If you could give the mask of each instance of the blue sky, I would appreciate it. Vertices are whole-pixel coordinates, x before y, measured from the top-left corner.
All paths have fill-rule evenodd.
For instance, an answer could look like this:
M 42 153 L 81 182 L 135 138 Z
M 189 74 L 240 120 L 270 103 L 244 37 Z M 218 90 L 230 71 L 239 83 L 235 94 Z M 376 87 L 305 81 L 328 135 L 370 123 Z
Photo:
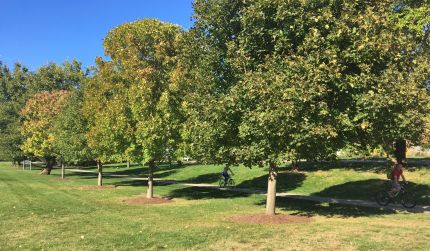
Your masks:
M 157 18 L 163 21 L 179 24 L 187 30 L 192 24 L 191 20 L 192 10 L 192 0 L 70 0 L 0 0 L 0 61 L 11 67 L 15 62 L 19 62 L 33 70 L 50 62 L 60 63 L 66 60 L 76 59 L 82 62 L 84 67 L 93 66 L 95 57 L 103 55 L 102 41 L 105 36 L 110 29 L 123 23 L 143 18 Z

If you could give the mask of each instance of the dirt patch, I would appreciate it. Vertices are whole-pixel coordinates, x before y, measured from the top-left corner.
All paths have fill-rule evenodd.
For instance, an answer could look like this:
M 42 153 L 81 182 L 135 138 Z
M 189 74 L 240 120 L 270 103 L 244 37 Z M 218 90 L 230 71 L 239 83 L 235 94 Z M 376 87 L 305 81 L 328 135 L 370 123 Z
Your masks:
M 113 185 L 105 185 L 101 186 L 93 185 L 89 185 L 87 186 L 82 186 L 78 187 L 78 190 L 102 190 L 113 189 L 116 187 Z
M 260 224 L 289 224 L 308 223 L 312 221 L 311 217 L 306 216 L 292 215 L 277 214 L 273 216 L 271 216 L 264 214 L 256 214 L 252 215 L 238 215 L 230 217 L 229 220 L 237 223 Z
M 136 205 L 155 204 L 159 204 L 170 203 L 174 201 L 170 198 L 160 198 L 156 197 L 152 198 L 149 199 L 143 196 L 138 196 L 140 197 L 136 197 L 122 200 L 122 202 L 123 202 L 130 205 Z

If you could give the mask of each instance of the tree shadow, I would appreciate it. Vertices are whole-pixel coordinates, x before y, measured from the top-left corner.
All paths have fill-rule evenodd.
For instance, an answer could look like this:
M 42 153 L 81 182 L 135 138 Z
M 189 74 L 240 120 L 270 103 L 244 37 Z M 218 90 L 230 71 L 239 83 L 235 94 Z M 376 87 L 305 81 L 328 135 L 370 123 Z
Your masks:
M 350 217 L 373 216 L 378 215 L 396 214 L 396 210 L 390 210 L 379 208 L 374 208 L 357 206 L 337 204 L 333 203 L 326 203 L 310 201 L 303 200 L 283 197 L 276 197 L 276 208 L 291 211 L 298 211 L 292 214 L 293 215 L 314 216 L 337 217 L 349 218 Z M 258 205 L 265 205 L 265 201 L 261 201 Z
M 81 179 L 96 179 L 98 175 L 97 173 L 81 172 L 75 172 L 67 171 L 66 169 L 65 176 L 66 177 L 75 177 Z
M 190 178 L 191 179 L 184 180 L 185 182 L 200 183 L 214 183 L 218 181 L 221 177 L 221 176 L 220 172 L 214 172 L 216 173 L 211 173 L 200 175 L 199 176 Z
M 142 168 L 136 168 L 132 169 L 122 169 L 109 172 L 109 174 L 121 175 L 138 176 L 142 176 L 146 174 L 146 171 Z
M 336 198 L 345 199 L 352 199 L 374 201 L 375 195 L 379 190 L 389 189 L 390 185 L 389 181 L 385 180 L 375 179 L 369 179 L 367 180 L 353 181 L 342 184 L 329 187 L 319 192 L 312 194 L 316 196 Z M 408 182 L 407 190 L 415 193 L 418 204 L 423 205 L 430 205 L 430 186 L 422 184 L 417 184 L 412 182 Z
M 148 175 L 148 170 L 145 168 L 136 168 L 138 169 L 133 169 L 123 170 L 111 172 L 106 173 L 106 174 L 111 175 L 125 175 L 135 177 L 147 177 Z M 155 170 L 154 173 L 154 178 L 163 178 L 171 175 L 178 172 L 178 170 L 174 169 L 165 169 L 163 170 Z
M 252 194 L 247 193 L 239 192 L 226 189 L 222 189 L 198 187 L 184 187 L 186 188 L 175 189 L 169 193 L 169 197 L 178 198 L 183 198 L 189 200 L 212 199 L 220 199 L 233 198 L 244 197 L 248 197 Z
M 147 180 L 124 180 L 122 181 L 110 183 L 115 186 L 129 186 L 140 187 L 144 187 L 146 188 L 148 184 L 147 185 Z M 162 186 L 167 186 L 173 184 L 170 182 L 162 182 L 154 180 L 153 182 L 154 188 Z
M 415 158 L 413 159 L 407 159 L 407 163 L 406 170 L 412 172 L 422 169 L 429 169 L 430 167 L 430 158 Z
M 365 171 L 377 173 L 385 173 L 389 165 L 386 159 L 382 159 L 360 160 L 351 159 L 349 160 L 323 161 L 315 162 L 308 161 L 306 162 L 301 162 L 297 164 L 298 169 L 305 171 L 311 171 L 309 172 L 315 171 L 337 169 L 351 169 L 357 171 Z
M 66 177 L 76 177 L 82 179 L 93 179 L 97 178 L 98 174 L 94 172 L 66 172 Z M 123 175 L 125 174 L 120 174 L 116 172 L 111 172 L 107 173 L 103 173 L 103 179 L 124 179 L 124 178 L 128 179 L 131 177 L 117 176 L 118 175 Z M 177 172 L 177 170 L 171 170 L 162 173 L 154 174 L 154 178 L 163 178 L 171 175 Z M 138 175 L 134 175 L 134 177 L 145 178 L 147 178 L 147 174 L 140 174 Z
M 301 186 L 306 178 L 306 174 L 302 173 L 286 171 L 278 172 L 277 183 L 277 192 L 284 192 L 289 191 Z M 242 188 L 247 188 L 263 190 L 263 191 L 267 190 L 268 175 L 263 175 L 252 179 L 244 181 L 237 185 L 237 187 Z
M 297 166 L 300 170 L 307 171 L 332 170 L 330 169 L 351 169 L 357 171 L 367 171 L 377 173 L 386 173 L 387 169 L 391 167 L 387 160 L 383 158 L 373 158 L 371 159 L 347 159 L 332 161 L 320 161 L 316 162 L 308 161 L 298 163 Z M 426 168 L 430 168 L 430 158 L 411 158 L 406 160 L 407 166 L 407 171 L 414 171 L 418 169 Z
M 110 172 L 110 173 L 120 175 L 140 176 L 144 176 L 148 175 L 148 167 L 146 166 L 142 166 L 137 164 L 133 166 L 139 168 L 133 168 L 121 167 Z M 171 174 L 175 172 L 178 172 L 178 170 L 183 168 L 186 166 L 181 166 L 173 165 L 169 166 L 168 164 L 158 164 L 154 170 L 154 175 L 157 176 L 162 175 L 159 177 L 164 177 L 168 175 L 163 175 L 163 173 L 166 173 L 166 171 L 170 171 L 174 170 L 174 172 L 167 172 Z
M 227 189 L 223 190 L 211 188 L 193 187 L 184 188 L 173 190 L 169 196 L 190 199 L 206 199 L 223 198 L 246 197 L 251 195 L 251 194 Z M 278 191 L 286 191 L 294 189 L 300 186 L 306 178 L 306 175 L 302 173 L 290 172 L 280 172 L 278 175 Z M 268 178 L 267 174 L 253 179 L 244 181 L 237 185 L 236 187 L 266 191 L 267 187 Z M 205 174 L 186 181 L 186 182 L 203 183 L 213 183 L 219 180 L 221 176 L 218 172 L 215 173 Z
M 306 174 L 302 173 L 286 171 L 278 172 L 277 183 L 277 188 L 278 192 L 282 192 L 292 190 L 302 185 L 303 182 L 306 178 Z M 256 177 L 252 179 L 243 181 L 239 183 L 236 180 L 236 187 L 241 188 L 246 188 L 262 190 L 264 191 L 267 190 L 268 175 L 261 175 L 263 176 Z M 222 177 L 218 171 L 214 173 L 210 173 L 197 176 L 187 180 L 183 180 L 183 182 L 202 183 L 216 183 Z

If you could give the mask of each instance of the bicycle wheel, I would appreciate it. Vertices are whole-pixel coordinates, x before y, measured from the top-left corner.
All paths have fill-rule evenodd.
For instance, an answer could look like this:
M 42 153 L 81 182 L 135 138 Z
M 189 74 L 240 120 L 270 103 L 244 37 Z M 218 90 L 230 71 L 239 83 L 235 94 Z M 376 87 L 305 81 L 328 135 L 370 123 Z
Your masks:
M 410 192 L 407 192 L 403 194 L 401 198 L 401 204 L 406 208 L 411 208 L 415 207 L 416 203 L 415 195 L 414 194 Z
M 224 178 L 220 178 L 219 183 L 219 187 L 225 187 L 226 186 L 226 182 L 225 182 Z
M 379 205 L 384 206 L 388 205 L 390 201 L 390 197 L 386 191 L 379 191 L 376 195 L 376 201 Z
M 229 179 L 228 184 L 228 186 L 234 186 L 235 185 L 235 181 L 233 179 Z

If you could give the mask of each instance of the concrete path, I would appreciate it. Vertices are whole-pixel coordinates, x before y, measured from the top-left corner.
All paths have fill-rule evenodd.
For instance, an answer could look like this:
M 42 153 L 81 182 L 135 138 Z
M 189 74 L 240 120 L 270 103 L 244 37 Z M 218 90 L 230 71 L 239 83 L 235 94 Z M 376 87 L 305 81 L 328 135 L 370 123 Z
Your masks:
M 407 209 L 400 205 L 395 205 L 391 204 L 387 206 L 382 207 L 375 202 L 361 200 L 343 199 L 339 199 L 324 197 L 291 193 L 277 193 L 276 196 L 278 197 L 282 197 L 312 201 L 316 202 L 347 205 L 366 207 L 390 210 L 403 211 L 418 213 L 430 213 L 430 206 L 424 206 L 418 205 L 411 209 Z M 253 189 L 232 187 L 221 188 L 217 185 L 201 183 L 192 183 L 181 181 L 171 180 L 167 180 L 154 178 L 154 182 L 155 181 L 166 184 L 178 184 L 191 187 L 195 187 L 208 188 L 222 190 L 227 190 L 249 194 L 257 194 L 266 195 L 265 191 Z M 146 181 L 148 178 L 136 177 L 127 175 L 107 174 L 105 172 L 104 177 L 117 177 L 128 178 L 131 180 L 137 180 Z M 67 171 L 76 172 L 97 174 L 97 172 L 87 170 L 73 169 L 67 169 Z

